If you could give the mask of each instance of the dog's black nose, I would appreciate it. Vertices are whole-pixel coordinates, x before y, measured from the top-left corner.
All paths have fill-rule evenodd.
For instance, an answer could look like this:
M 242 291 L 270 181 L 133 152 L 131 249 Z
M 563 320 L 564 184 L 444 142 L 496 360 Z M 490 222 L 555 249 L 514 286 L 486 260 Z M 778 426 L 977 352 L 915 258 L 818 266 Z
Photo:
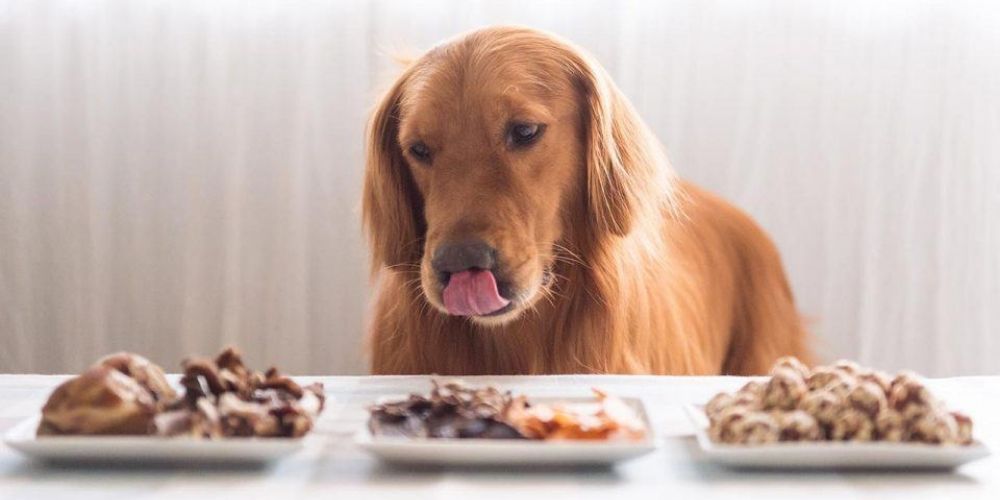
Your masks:
M 496 250 L 482 241 L 465 241 L 467 242 L 446 243 L 439 246 L 434 252 L 431 263 L 433 268 L 445 283 L 450 274 L 472 269 L 492 270 L 496 264 Z

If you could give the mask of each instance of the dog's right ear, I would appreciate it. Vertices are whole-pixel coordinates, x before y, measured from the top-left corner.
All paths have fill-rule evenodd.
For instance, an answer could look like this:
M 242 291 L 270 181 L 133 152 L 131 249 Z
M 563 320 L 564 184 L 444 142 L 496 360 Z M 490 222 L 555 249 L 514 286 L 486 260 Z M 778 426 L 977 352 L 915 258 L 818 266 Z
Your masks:
M 418 264 L 421 259 L 425 226 L 423 211 L 423 201 L 414 183 L 398 142 L 399 120 L 399 101 L 407 80 L 405 73 L 380 100 L 373 112 L 367 128 L 366 161 L 362 205 L 363 223 L 372 255 L 371 268 L 373 275 L 383 267 L 393 267 Z

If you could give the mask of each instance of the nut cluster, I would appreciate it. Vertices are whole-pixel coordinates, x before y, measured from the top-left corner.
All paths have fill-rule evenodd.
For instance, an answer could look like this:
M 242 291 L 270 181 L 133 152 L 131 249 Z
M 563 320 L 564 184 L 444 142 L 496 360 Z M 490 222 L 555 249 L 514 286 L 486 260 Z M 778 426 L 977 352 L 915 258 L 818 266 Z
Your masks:
M 972 440 L 972 420 L 960 412 L 949 412 L 927 389 L 913 373 L 902 372 L 893 377 L 881 372 L 860 367 L 857 363 L 841 360 L 830 366 L 821 366 L 811 370 L 795 357 L 783 357 L 775 363 L 766 382 L 751 381 L 734 393 L 719 393 L 704 406 L 710 422 L 709 433 L 712 441 L 729 444 L 763 444 L 781 441 L 865 441 L 918 442 L 932 444 L 970 444 Z

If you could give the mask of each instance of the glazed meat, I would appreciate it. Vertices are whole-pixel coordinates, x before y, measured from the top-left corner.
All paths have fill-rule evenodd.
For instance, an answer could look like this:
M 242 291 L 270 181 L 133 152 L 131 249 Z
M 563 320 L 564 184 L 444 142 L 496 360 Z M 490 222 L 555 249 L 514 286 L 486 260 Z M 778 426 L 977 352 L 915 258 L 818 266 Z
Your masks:
M 156 401 L 151 392 L 134 379 L 113 368 L 105 366 L 94 366 L 78 376 L 58 386 L 42 409 L 42 420 L 38 434 L 148 434 L 153 427 L 153 419 L 156 412 Z

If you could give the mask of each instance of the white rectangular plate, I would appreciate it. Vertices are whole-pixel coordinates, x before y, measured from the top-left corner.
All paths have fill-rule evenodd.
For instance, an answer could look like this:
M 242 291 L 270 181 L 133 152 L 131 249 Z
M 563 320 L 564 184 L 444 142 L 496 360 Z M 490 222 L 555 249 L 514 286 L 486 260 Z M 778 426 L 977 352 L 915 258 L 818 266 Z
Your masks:
M 373 436 L 367 428 L 356 435 L 355 444 L 386 462 L 412 464 L 466 466 L 587 465 L 607 465 L 633 458 L 649 453 L 656 448 L 652 429 L 642 402 L 634 398 L 620 398 L 638 413 L 648 431 L 645 439 L 638 441 L 542 441 L 528 440 L 409 438 Z M 594 398 L 531 398 L 533 402 L 592 402 Z
M 236 438 L 217 440 L 203 440 L 188 438 L 174 438 L 139 436 L 36 436 L 36 430 L 41 417 L 33 417 L 21 422 L 5 434 L 4 443 L 29 457 L 42 460 L 64 462 L 120 463 L 151 463 L 184 465 L 197 464 L 259 464 L 271 461 L 301 450 L 304 438 Z
M 930 470 L 951 469 L 989 455 L 989 449 L 978 441 L 968 446 L 945 446 L 913 443 L 863 442 L 789 442 L 755 446 L 730 445 L 714 443 L 707 434 L 708 420 L 699 406 L 686 406 L 685 410 L 695 425 L 697 441 L 703 456 L 707 461 L 731 467 L 754 469 L 847 469 L 890 470 L 911 469 Z

